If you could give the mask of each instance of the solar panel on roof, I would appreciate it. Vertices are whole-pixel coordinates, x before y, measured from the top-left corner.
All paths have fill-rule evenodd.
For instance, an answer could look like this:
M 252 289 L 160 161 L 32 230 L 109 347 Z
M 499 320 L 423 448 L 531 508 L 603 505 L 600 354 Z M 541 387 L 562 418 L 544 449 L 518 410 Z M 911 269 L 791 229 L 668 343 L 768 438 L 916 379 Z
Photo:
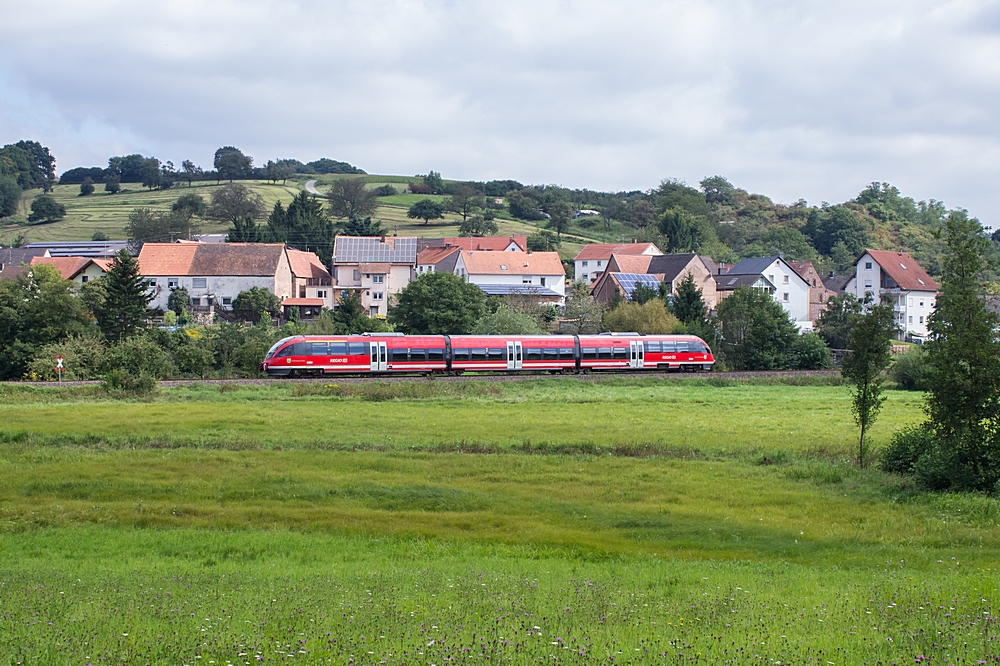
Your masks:
M 642 285 L 655 289 L 659 287 L 659 281 L 655 276 L 647 274 L 616 273 L 615 277 L 625 293 L 627 299 L 631 300 L 631 296 L 637 286 Z

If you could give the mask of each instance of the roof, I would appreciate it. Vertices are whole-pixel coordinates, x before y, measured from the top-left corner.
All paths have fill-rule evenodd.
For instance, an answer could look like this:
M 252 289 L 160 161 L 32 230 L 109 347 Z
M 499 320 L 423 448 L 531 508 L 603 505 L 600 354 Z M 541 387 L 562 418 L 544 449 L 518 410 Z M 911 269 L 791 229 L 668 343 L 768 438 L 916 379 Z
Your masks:
M 459 252 L 461 248 L 453 247 L 427 247 L 419 252 L 417 256 L 417 265 L 435 265 L 450 255 Z
M 144 243 L 138 259 L 141 274 L 147 276 L 256 276 L 269 277 L 275 275 L 285 249 L 282 244 L 246 243 Z
M 734 290 L 739 287 L 748 286 L 752 286 L 759 281 L 763 281 L 770 288 L 774 289 L 774 285 L 760 274 L 730 274 L 714 275 L 713 277 L 717 284 L 717 290 Z
M 576 255 L 575 260 L 610 259 L 612 254 L 636 255 L 646 254 L 651 255 L 658 255 L 663 253 L 652 243 L 629 243 L 627 244 L 590 244 L 586 246 Z
M 611 273 L 610 278 L 615 280 L 621 288 L 627 300 L 632 300 L 632 293 L 638 286 L 643 285 L 658 291 L 661 280 L 656 275 L 643 273 L 639 274 L 631 273 Z
M 774 255 L 767 257 L 756 257 L 743 259 L 734 266 L 728 271 L 727 275 L 757 275 L 761 276 L 774 262 L 779 261 L 791 266 L 781 255 Z M 810 282 L 792 267 L 792 273 L 797 276 L 808 286 Z
M 128 241 L 122 240 L 108 240 L 110 241 L 46 242 L 29 243 L 26 247 L 32 249 L 48 250 L 50 256 L 74 256 L 97 257 L 111 257 L 123 249 L 128 249 Z
M 391 270 L 391 263 L 385 262 L 374 262 L 370 263 L 363 263 L 359 264 L 359 269 L 361 273 L 376 274 L 388 274 Z
M 60 273 L 63 279 L 71 279 L 81 272 L 91 263 L 91 259 L 84 257 L 63 257 L 35 257 L 31 259 L 31 265 L 47 264 L 55 267 Z
M 543 297 L 552 297 L 562 299 L 563 295 L 549 287 L 543 287 L 538 285 L 522 284 L 475 284 L 487 295 L 535 295 Z
M 903 290 L 928 291 L 937 291 L 940 287 L 908 253 L 900 252 L 873 250 L 868 249 L 866 253 L 871 255 L 885 273 L 891 277 Z
M 348 264 L 382 262 L 397 263 L 415 265 L 417 250 L 417 237 L 365 237 L 337 236 L 333 254 L 333 263 L 338 264 Z
M 681 254 L 669 254 L 651 257 L 646 272 L 653 273 L 659 273 L 664 275 L 664 281 L 672 282 L 689 266 L 692 261 L 700 259 L 696 253 L 683 253 Z
M 303 251 L 291 248 L 287 248 L 287 252 L 290 268 L 293 275 L 298 278 L 314 278 L 319 279 L 331 277 L 329 272 L 315 253 Z
M 296 306 L 315 307 L 324 305 L 324 300 L 317 298 L 287 298 L 280 304 L 283 306 Z
M 33 248 L 27 247 L 11 248 L 0 248 L 0 270 L 4 270 L 10 267 L 18 267 L 22 264 L 26 264 L 30 265 L 32 258 L 46 255 L 47 250 L 43 248 Z
M 479 251 L 473 252 L 462 250 L 461 257 L 467 272 L 471 275 L 565 275 L 565 270 L 557 252 L 537 252 L 519 253 L 488 251 Z
M 618 272 L 635 273 L 646 273 L 649 266 L 650 262 L 653 257 L 649 255 L 632 255 L 615 253 L 611 256 L 614 261 L 614 266 L 618 268 Z
M 855 274 L 849 274 L 845 275 L 831 275 L 822 277 L 823 284 L 829 291 L 843 292 L 845 289 L 848 282 L 855 277 Z
M 453 237 L 430 239 L 418 238 L 418 251 L 435 247 L 454 247 L 472 251 L 504 251 L 513 243 L 519 247 L 521 251 L 527 251 L 527 236 L 511 236 L 462 237 Z

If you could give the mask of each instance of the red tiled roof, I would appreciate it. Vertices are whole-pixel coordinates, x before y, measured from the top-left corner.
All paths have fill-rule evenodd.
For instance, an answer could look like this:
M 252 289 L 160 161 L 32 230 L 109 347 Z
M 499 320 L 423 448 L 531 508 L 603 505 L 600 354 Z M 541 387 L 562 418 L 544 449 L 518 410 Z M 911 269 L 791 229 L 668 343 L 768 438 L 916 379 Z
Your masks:
M 317 298 L 287 298 L 282 302 L 282 306 L 304 306 L 308 307 L 323 306 L 325 302 L 321 299 Z
M 91 262 L 91 258 L 70 256 L 64 257 L 49 257 L 40 256 L 31 258 L 31 265 L 45 264 L 54 266 L 60 273 L 63 279 L 72 279 Z
M 617 267 L 615 272 L 624 273 L 646 273 L 653 255 L 637 255 L 620 254 L 616 252 L 612 256 Z
M 453 253 L 460 251 L 460 247 L 428 247 L 418 253 L 417 260 L 417 265 L 432 265 L 436 264 Z
M 490 237 L 456 237 L 443 239 L 445 245 L 456 247 L 471 251 L 503 251 L 513 242 L 523 251 L 527 251 L 527 236 L 492 236 Z
M 359 264 L 359 272 L 367 274 L 389 274 L 391 270 L 391 264 L 386 262 L 384 263 L 363 263 Z
M 291 248 L 287 248 L 287 254 L 292 274 L 298 278 L 316 278 L 320 279 L 325 278 L 329 279 L 331 277 L 329 272 L 315 253 L 302 251 Z
M 629 243 L 627 244 L 590 244 L 584 247 L 575 258 L 575 260 L 609 259 L 612 254 L 634 255 L 649 254 L 663 254 L 653 243 Z
M 509 252 L 488 252 L 480 251 L 472 252 L 463 250 L 461 256 L 467 272 L 473 275 L 502 275 L 506 274 L 521 275 L 565 275 L 565 270 L 557 252 L 537 252 L 531 253 Z
M 178 276 L 182 275 L 205 276 L 274 276 L 285 250 L 283 244 L 245 243 L 145 243 L 138 258 L 141 274 L 145 276 Z
M 872 256 L 884 272 L 888 274 L 902 289 L 920 291 L 937 291 L 940 287 L 909 254 L 903 252 L 883 251 L 868 249 L 867 253 Z

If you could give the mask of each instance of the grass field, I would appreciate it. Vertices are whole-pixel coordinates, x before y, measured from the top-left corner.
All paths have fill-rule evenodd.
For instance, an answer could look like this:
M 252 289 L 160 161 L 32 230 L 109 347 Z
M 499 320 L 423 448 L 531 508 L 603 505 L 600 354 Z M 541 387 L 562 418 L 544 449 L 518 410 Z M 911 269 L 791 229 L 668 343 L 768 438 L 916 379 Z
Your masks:
M 238 664 L 287 662 L 359 664 L 541 663 L 993 664 L 999 654 L 996 620 L 1000 508 L 992 497 L 918 494 L 908 481 L 851 465 L 853 436 L 846 389 L 821 379 L 797 385 L 700 379 L 560 378 L 507 383 L 419 381 L 388 384 L 287 384 L 166 389 L 143 401 L 112 400 L 91 387 L 57 389 L 4 386 L 0 397 L 0 664 L 135 663 Z M 893 429 L 922 418 L 919 395 L 892 391 L 872 440 L 882 446 Z

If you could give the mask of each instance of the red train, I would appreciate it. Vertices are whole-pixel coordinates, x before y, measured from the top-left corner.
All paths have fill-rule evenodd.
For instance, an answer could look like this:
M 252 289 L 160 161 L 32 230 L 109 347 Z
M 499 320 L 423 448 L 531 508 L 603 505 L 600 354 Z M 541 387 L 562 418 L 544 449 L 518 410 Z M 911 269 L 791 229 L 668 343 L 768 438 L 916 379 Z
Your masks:
M 509 336 L 434 335 L 414 336 L 399 334 L 366 334 L 354 336 L 296 336 L 280 340 L 268 352 L 260 368 L 271 376 L 318 376 L 331 374 L 430 373 L 460 374 L 467 371 L 507 372 L 528 371 L 570 372 L 661 370 L 709 371 L 715 362 L 710 349 L 699 337 L 684 335 L 640 335 L 633 332 L 595 335 Z

